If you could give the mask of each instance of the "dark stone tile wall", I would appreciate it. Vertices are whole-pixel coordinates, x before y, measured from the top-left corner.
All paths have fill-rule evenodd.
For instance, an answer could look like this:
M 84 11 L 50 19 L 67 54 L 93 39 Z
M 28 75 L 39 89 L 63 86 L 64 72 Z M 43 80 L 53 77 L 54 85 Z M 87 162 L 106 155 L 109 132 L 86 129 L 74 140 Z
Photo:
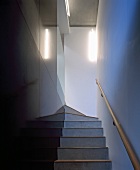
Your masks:
M 53 59 L 48 62 L 43 60 L 41 53 L 39 44 L 41 44 L 40 33 L 42 27 L 38 11 L 36 6 L 34 0 L 31 0 L 28 9 L 28 0 L 1 0 L 0 3 L 0 106 L 1 104 L 0 111 L 2 123 L 2 130 L 5 135 L 4 141 L 5 140 L 10 142 L 13 136 L 19 134 L 19 128 L 26 126 L 26 121 L 41 116 L 42 111 L 44 116 L 46 115 L 55 113 L 63 104 L 61 101 L 57 91 L 57 60 L 56 37 L 56 33 L 57 29 L 55 27 L 51 33 L 53 37 L 51 41 L 51 55 Z

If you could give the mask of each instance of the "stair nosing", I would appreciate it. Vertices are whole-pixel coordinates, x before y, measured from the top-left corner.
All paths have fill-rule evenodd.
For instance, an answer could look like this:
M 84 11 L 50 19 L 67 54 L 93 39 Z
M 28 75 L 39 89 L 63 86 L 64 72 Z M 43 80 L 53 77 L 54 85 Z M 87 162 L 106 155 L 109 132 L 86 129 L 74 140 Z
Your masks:
M 108 149 L 108 147 L 56 147 L 59 149 Z
M 62 136 L 59 138 L 107 138 L 104 136 Z
M 71 162 L 69 163 L 76 162 L 78 163 L 79 161 L 79 163 L 82 162 L 111 162 L 111 160 L 110 159 L 104 160 L 100 160 L 96 159 L 98 160 L 56 160 L 55 163 L 60 163 L 69 162 L 67 163 Z
M 31 122 L 102 122 L 99 120 L 92 120 L 94 121 L 88 120 L 70 120 L 68 121 L 64 120 L 65 121 L 57 120 L 54 121 L 53 119 L 52 121 L 48 120 L 38 120 L 40 121 L 36 120 L 34 121 L 28 121 Z
M 97 127 L 94 128 L 90 127 L 92 128 L 88 127 L 84 127 L 86 128 L 81 127 L 77 128 L 79 127 L 73 128 L 75 127 L 69 128 L 71 127 L 51 127 L 53 128 L 49 127 L 38 127 L 40 128 L 36 127 L 25 127 L 20 129 L 104 129 L 101 127 L 97 128 L 99 127 L 95 128 Z

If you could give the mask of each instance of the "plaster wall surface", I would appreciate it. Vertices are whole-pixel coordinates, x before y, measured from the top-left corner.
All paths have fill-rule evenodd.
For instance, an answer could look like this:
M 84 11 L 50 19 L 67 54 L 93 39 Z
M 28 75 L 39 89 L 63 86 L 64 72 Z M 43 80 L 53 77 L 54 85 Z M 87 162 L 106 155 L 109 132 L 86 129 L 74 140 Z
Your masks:
M 65 71 L 66 69 L 65 76 L 65 90 L 66 104 L 71 107 L 87 115 L 94 116 L 96 116 L 96 87 L 95 83 L 96 73 L 96 63 L 92 62 L 90 62 L 88 58 L 89 51 L 89 31 L 92 29 L 88 27 L 85 28 L 83 27 L 71 27 L 71 33 L 65 36 L 64 43 L 65 64 Z
M 140 45 L 140 22 L 138 22 L 140 14 L 140 1 L 136 0 L 135 1 L 131 0 L 127 1 L 127 0 L 120 1 L 122 0 L 115 1 L 115 0 L 105 0 L 99 2 L 98 19 L 97 23 L 98 39 L 98 50 L 97 73 L 97 77 L 108 99 L 111 106 L 123 128 L 131 143 L 139 159 L 140 159 L 140 147 L 139 143 L 140 139 L 140 132 L 139 134 L 140 124 L 139 122 L 140 118 L 140 103 L 139 105 L 140 92 L 139 88 L 140 86 Z M 103 99 L 100 94 L 99 89 L 97 93 L 98 99 L 97 110 L 99 118 L 103 121 L 103 126 L 105 130 L 105 134 L 107 137 L 107 144 L 110 150 L 110 159 L 112 159 L 113 165 L 113 170 L 125 170 L 123 169 L 131 170 L 133 169 L 132 165 L 129 159 L 125 149 L 119 136 L 115 126 L 113 126 L 112 118 L 111 117 Z

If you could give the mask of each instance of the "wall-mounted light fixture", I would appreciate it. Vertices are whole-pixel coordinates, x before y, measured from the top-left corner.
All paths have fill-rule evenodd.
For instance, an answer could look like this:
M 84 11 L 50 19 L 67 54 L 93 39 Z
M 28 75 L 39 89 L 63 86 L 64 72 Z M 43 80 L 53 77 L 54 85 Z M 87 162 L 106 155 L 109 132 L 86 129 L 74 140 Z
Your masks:
M 70 13 L 69 4 L 68 0 L 65 0 L 66 8 L 67 14 L 70 18 Z
M 96 62 L 97 60 L 97 39 L 96 32 L 93 28 L 89 33 L 89 60 L 93 62 Z
M 49 33 L 48 29 L 45 29 L 45 36 L 44 49 L 44 59 L 48 59 L 49 57 Z

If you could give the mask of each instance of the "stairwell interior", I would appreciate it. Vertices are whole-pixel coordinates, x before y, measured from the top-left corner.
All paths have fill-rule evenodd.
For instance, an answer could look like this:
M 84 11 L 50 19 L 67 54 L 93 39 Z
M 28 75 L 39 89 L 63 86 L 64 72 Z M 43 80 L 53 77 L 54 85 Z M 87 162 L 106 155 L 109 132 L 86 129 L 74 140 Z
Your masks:
M 73 109 L 73 113 L 66 113 L 68 112 L 59 113 L 53 114 L 55 115 L 48 116 L 27 122 L 27 127 L 21 129 L 20 137 L 17 137 L 15 144 L 16 149 L 15 160 L 15 169 L 20 170 L 30 169 L 39 170 L 112 170 L 112 163 L 109 157 L 109 151 L 106 145 L 106 139 L 103 133 L 102 123 L 98 118 L 86 116 L 84 114 L 77 112 Z

